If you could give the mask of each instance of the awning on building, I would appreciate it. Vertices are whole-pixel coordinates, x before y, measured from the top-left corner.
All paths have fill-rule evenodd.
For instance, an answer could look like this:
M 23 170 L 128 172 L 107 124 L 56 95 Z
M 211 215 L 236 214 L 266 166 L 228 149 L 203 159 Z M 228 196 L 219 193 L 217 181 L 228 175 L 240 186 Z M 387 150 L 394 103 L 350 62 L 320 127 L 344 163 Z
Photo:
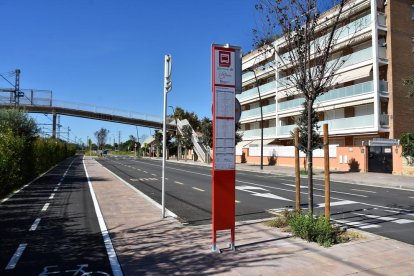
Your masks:
M 373 65 L 371 65 L 373 64 L 358 68 L 348 71 L 339 74 L 333 78 L 333 83 L 341 83 L 363 78 L 370 76 L 370 73 L 372 69 Z
M 249 145 L 249 149 L 251 147 L 260 147 L 261 145 L 261 140 L 259 139 L 260 140 L 256 140 L 252 141 Z M 263 144 L 264 146 L 269 144 L 273 142 L 276 139 L 263 139 Z
M 237 150 L 238 149 L 246 148 L 248 144 L 249 145 L 252 141 L 253 143 L 253 140 L 249 141 L 240 141 L 236 146 Z

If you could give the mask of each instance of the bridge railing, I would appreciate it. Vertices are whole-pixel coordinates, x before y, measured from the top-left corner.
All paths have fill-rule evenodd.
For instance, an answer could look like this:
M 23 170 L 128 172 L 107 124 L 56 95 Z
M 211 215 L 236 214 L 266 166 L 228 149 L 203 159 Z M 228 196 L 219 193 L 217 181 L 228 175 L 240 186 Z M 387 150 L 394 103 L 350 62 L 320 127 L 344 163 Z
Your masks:
M 162 123 L 162 118 L 157 116 L 136 112 L 128 111 L 120 109 L 117 109 L 109 107 L 100 106 L 89 104 L 79 103 L 67 101 L 59 100 L 53 100 L 53 106 L 58 107 L 78 110 L 91 112 L 95 113 L 99 113 L 129 118 L 138 119 Z
M 25 89 L 21 91 L 25 94 L 19 98 L 19 106 L 36 106 L 57 107 L 76 110 L 109 115 L 156 122 L 162 123 L 162 117 L 142 113 L 123 110 L 114 108 L 81 103 L 67 101 L 54 99 L 52 97 L 52 91 L 48 90 L 35 90 Z M 14 105 L 14 93 L 10 92 L 0 93 L 0 105 Z M 172 120 L 167 123 L 171 124 L 173 120 Z

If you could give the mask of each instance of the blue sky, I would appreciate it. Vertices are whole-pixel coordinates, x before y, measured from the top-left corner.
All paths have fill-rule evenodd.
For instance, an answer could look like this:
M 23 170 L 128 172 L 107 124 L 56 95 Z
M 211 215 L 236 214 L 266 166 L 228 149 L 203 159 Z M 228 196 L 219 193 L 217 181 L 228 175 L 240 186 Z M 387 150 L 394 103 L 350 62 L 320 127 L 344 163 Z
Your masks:
M 241 46 L 244 52 L 250 51 L 253 39 L 252 30 L 255 26 L 257 14 L 254 8 L 256 0 L 211 0 L 207 1 L 185 0 L 154 0 L 148 1 L 128 0 L 0 0 L 0 13 L 2 20 L 0 51 L 0 75 L 18 68 L 21 69 L 21 88 L 44 89 L 52 90 L 54 99 L 103 106 L 161 116 L 163 103 L 163 63 L 165 54 L 171 54 L 173 58 L 173 89 L 168 96 L 168 105 L 179 106 L 196 113 L 200 118 L 204 116 L 211 117 L 211 43 L 228 43 Z M 61 116 L 61 125 L 71 128 L 70 138 L 79 137 L 84 141 L 101 127 L 109 128 L 111 143 L 121 130 L 121 139 L 125 140 L 131 134 L 136 136 L 136 127 L 119 124 Z M 51 116 L 37 115 L 35 117 L 39 123 L 50 123 Z M 139 128 L 139 135 L 150 135 L 150 130 L 146 128 Z M 0 87 L 11 87 L 8 83 L 0 78 Z M 14 83 L 14 77 L 9 78 Z

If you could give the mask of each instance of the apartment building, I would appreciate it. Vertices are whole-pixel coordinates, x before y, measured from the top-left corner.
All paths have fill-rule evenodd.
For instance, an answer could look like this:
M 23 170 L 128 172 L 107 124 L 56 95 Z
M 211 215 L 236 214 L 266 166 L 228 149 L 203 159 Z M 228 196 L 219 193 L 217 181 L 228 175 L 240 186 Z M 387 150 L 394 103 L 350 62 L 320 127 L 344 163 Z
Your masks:
M 330 62 L 335 62 L 335 59 L 342 59 L 346 62 L 338 69 L 335 81 L 326 93 L 318 98 L 315 104 L 321 124 L 329 123 L 330 143 L 342 146 L 355 146 L 366 145 L 374 138 L 383 138 L 398 139 L 402 132 L 414 130 L 414 98 L 407 98 L 408 90 L 402 83 L 403 79 L 414 73 L 414 0 L 356 0 L 348 2 L 343 12 L 345 16 L 341 18 L 338 45 L 352 37 L 354 41 L 344 49 L 337 46 Z M 237 148 L 256 146 L 260 145 L 261 130 L 260 125 L 261 118 L 260 99 L 262 100 L 264 144 L 279 145 L 292 145 L 291 132 L 296 126 L 295 122 L 301 111 L 304 100 L 300 93 L 288 93 L 289 86 L 286 80 L 289 76 L 289 69 L 279 61 L 287 55 L 282 51 L 277 55 L 272 52 L 266 52 L 255 50 L 243 56 L 243 92 L 236 96 L 243 107 L 240 121 L 243 140 Z M 276 49 L 285 42 L 281 38 L 273 42 Z M 331 13 L 327 11 L 323 16 Z

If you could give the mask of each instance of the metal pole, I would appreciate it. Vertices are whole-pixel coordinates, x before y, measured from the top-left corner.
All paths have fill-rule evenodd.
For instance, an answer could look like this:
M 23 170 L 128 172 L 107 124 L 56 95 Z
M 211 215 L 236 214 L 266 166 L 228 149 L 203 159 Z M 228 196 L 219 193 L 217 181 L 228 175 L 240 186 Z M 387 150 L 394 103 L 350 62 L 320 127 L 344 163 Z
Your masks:
M 325 218 L 329 220 L 330 220 L 330 187 L 329 158 L 329 149 L 328 128 L 328 124 L 324 124 L 323 126 L 324 136 L 324 170 L 325 190 Z
M 169 55 L 165 55 L 164 78 L 164 92 L 163 119 L 163 136 L 162 169 L 162 218 L 165 218 L 165 170 L 166 150 L 166 124 L 167 102 L 167 93 L 170 91 L 171 87 L 170 75 L 171 73 L 171 56 Z
M 251 69 L 250 71 L 254 73 L 256 87 L 258 91 L 259 101 L 260 108 L 261 114 L 260 129 L 261 127 L 261 144 L 260 153 L 261 151 L 260 158 L 260 169 L 263 170 L 263 138 L 264 134 L 263 125 L 263 113 L 261 96 L 256 73 L 255 70 Z
M 296 128 L 294 130 L 294 136 L 295 156 L 295 173 L 296 201 L 296 210 L 300 210 L 300 171 L 299 152 L 299 130 L 300 129 Z

